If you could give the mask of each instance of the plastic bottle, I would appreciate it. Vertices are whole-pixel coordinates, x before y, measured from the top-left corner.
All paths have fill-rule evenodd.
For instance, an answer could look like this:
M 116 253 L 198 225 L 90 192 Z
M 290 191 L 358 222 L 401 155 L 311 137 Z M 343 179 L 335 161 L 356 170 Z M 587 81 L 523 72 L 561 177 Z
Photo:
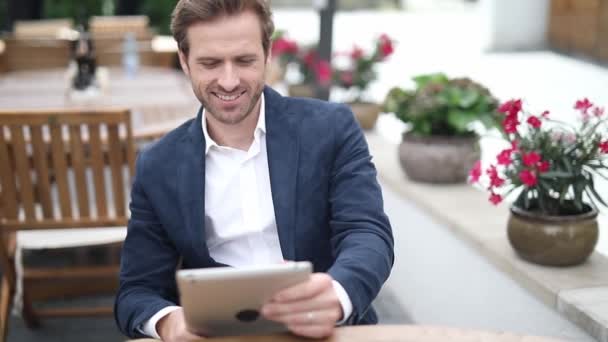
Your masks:
M 125 36 L 123 44 L 123 52 L 122 61 L 123 67 L 126 77 L 131 79 L 136 77 L 139 67 L 139 60 L 138 43 L 135 36 L 132 32 L 128 32 Z

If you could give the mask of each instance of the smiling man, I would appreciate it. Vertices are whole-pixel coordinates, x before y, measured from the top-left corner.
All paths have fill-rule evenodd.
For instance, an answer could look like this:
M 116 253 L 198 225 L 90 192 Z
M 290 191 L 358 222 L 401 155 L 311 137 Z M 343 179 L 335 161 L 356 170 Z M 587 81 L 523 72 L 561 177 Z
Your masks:
M 189 341 L 201 338 L 187 331 L 176 288 L 175 273 L 178 268 L 237 267 L 278 263 L 288 260 L 307 260 L 312 262 L 315 272 L 308 281 L 279 292 L 261 309 L 264 317 L 285 324 L 293 334 L 316 338 L 329 336 L 339 324 L 374 324 L 377 318 L 371 304 L 390 272 L 393 262 L 393 239 L 390 224 L 383 210 L 382 196 L 364 137 L 350 110 L 345 106 L 316 100 L 283 97 L 263 84 L 270 57 L 270 38 L 274 28 L 267 0 L 180 0 L 173 13 L 172 32 L 178 44 L 181 67 L 190 79 L 194 93 L 202 105 L 197 116 L 171 132 L 139 155 L 131 198 L 131 217 L 123 250 L 119 292 L 116 297 L 115 314 L 120 329 L 130 337 L 150 336 L 168 341 Z

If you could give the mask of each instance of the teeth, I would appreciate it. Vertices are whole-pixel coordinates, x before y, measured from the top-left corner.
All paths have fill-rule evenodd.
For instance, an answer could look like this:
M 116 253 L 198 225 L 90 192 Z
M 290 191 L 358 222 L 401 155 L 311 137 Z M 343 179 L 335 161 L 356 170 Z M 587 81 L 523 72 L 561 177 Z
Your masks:
M 225 101 L 232 101 L 238 98 L 239 96 L 240 95 L 235 95 L 229 96 L 217 94 L 217 96 L 221 99 Z

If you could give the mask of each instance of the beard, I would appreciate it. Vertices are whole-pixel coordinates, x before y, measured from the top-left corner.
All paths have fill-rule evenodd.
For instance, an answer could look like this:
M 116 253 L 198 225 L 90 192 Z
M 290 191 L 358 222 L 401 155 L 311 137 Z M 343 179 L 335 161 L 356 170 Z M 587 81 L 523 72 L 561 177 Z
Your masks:
M 238 124 L 247 118 L 254 110 L 263 92 L 264 82 L 259 83 L 255 82 L 254 87 L 240 87 L 231 93 L 241 93 L 240 97 L 245 97 L 240 99 L 240 103 L 237 104 L 232 108 L 221 107 L 221 100 L 213 93 L 216 93 L 217 86 L 210 86 L 203 90 L 199 90 L 196 95 L 199 100 L 207 112 L 216 120 L 226 125 L 234 125 Z

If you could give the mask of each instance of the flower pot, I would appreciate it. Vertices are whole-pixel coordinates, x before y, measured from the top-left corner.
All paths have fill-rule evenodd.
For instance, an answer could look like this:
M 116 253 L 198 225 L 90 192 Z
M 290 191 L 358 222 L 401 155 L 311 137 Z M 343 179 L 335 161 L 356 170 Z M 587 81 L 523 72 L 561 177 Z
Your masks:
M 558 266 L 569 266 L 579 264 L 585 261 L 593 251 L 598 240 L 597 210 L 590 208 L 586 213 L 574 215 L 550 216 L 512 206 L 507 228 L 509 241 L 519 256 L 527 260 L 541 265 Z
M 380 111 L 380 107 L 378 104 L 365 102 L 354 102 L 348 104 L 352 110 L 356 118 L 362 129 L 367 130 L 371 130 L 375 125 L 379 115 Z
M 267 78 L 267 82 L 270 86 L 281 82 L 285 79 L 286 70 L 285 66 L 281 64 L 279 58 L 272 58 L 269 65 L 268 69 Z
M 480 157 L 478 138 L 474 137 L 416 136 L 404 132 L 402 141 L 399 147 L 399 153 L 400 163 L 406 174 L 413 181 L 432 183 L 461 183 L 466 181 L 468 176 L 469 171 Z
M 315 98 L 316 96 L 314 87 L 308 84 L 291 84 L 293 85 L 289 85 L 288 90 L 289 96 L 294 97 L 304 97 Z

